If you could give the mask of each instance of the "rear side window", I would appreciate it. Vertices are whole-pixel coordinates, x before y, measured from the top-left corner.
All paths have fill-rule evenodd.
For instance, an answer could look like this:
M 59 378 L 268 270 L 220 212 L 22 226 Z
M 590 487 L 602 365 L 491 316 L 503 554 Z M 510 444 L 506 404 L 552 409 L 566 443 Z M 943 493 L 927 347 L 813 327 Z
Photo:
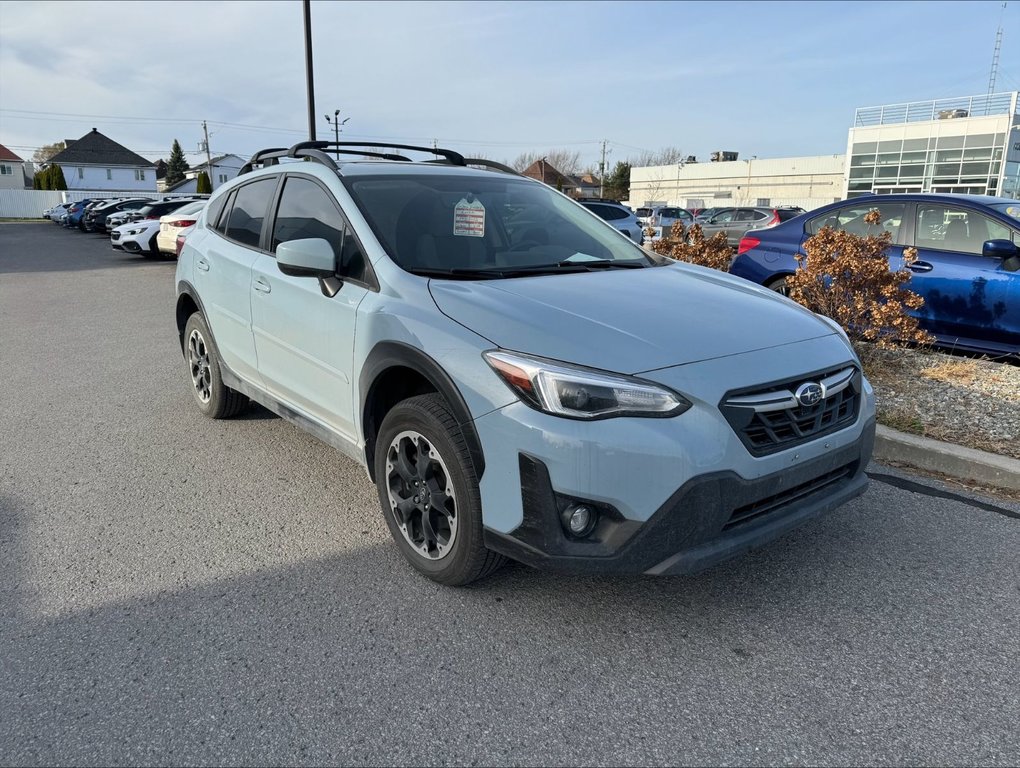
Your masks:
M 904 244 L 903 219 L 906 208 L 906 203 L 878 203 L 845 206 L 828 212 L 809 221 L 806 227 L 808 234 L 816 234 L 822 227 L 827 226 L 861 236 L 878 235 L 884 230 L 892 233 L 892 243 Z M 863 219 L 869 212 L 878 209 L 881 219 L 880 225 L 869 225 Z
M 222 233 L 223 229 L 217 226 L 220 215 L 222 213 L 225 203 L 229 197 L 229 194 L 224 194 L 209 203 L 206 221 L 209 227 Z
M 226 236 L 245 246 L 258 247 L 260 243 L 261 231 L 268 207 L 276 188 L 277 179 L 273 177 L 259 180 L 238 188 L 226 222 Z
M 628 218 L 628 214 L 625 210 L 611 206 L 594 204 L 584 206 L 604 220 L 608 221 L 619 220 Z

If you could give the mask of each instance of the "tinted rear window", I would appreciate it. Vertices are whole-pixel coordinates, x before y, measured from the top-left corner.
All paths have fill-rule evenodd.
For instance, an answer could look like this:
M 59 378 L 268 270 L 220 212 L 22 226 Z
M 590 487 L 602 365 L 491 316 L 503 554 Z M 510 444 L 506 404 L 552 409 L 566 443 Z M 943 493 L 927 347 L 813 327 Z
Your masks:
M 796 217 L 800 215 L 804 211 L 800 210 L 779 210 L 777 212 L 780 222 L 784 222 Z

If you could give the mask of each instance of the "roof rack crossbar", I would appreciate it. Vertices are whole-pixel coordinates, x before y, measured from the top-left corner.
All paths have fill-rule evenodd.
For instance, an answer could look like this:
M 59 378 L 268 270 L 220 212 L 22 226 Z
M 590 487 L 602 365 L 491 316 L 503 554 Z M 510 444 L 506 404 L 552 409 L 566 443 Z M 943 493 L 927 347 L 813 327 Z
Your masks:
M 261 150 L 255 153 L 248 162 L 243 165 L 238 172 L 238 176 L 253 171 L 254 166 L 260 164 L 264 166 L 277 163 L 276 158 L 287 156 L 288 148 L 276 147 Z
M 347 141 L 306 141 L 298 143 L 291 147 L 292 151 L 303 149 L 315 149 L 322 150 L 337 147 L 367 147 L 400 149 L 424 152 L 446 158 L 451 164 L 461 166 L 466 165 L 463 155 L 455 151 L 442 148 L 367 141 L 363 142 Z
M 464 158 L 464 164 L 468 166 L 474 165 L 492 169 L 515 175 L 521 176 L 524 175 L 510 167 L 498 162 L 480 158 Z M 450 164 L 445 160 L 437 160 L 424 161 L 433 164 Z

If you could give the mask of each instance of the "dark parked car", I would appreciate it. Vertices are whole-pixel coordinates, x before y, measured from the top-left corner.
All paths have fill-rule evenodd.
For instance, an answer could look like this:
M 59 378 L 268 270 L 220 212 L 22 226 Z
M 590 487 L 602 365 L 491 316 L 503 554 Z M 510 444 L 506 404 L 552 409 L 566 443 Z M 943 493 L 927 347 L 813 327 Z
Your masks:
M 892 194 L 861 197 L 834 203 L 765 230 L 750 232 L 742 239 L 730 272 L 754 282 L 783 292 L 786 277 L 797 269 L 796 256 L 806 240 L 825 225 L 861 235 L 876 234 L 886 229 L 893 235 L 889 255 L 891 269 L 902 268 L 904 247 L 915 247 L 918 253 L 908 287 L 925 299 L 925 305 L 915 313 L 922 327 L 933 334 L 941 346 L 998 354 L 1020 355 L 1020 201 L 984 196 L 933 194 Z M 870 226 L 863 220 L 866 213 L 878 209 L 882 224 Z
M 152 202 L 150 198 L 128 198 L 95 207 L 85 213 L 84 219 L 86 231 L 107 232 L 106 219 L 110 214 L 120 211 L 140 208 Z

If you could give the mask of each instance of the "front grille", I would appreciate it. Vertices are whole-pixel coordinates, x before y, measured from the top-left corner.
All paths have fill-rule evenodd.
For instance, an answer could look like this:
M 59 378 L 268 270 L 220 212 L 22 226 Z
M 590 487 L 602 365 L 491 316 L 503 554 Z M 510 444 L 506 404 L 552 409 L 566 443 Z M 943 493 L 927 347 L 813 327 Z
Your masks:
M 851 475 L 855 469 L 857 463 L 851 463 L 818 477 L 777 494 L 756 501 L 738 508 L 732 513 L 723 530 L 729 529 L 771 513 L 779 511 L 809 495 L 835 485 Z
M 853 365 L 835 368 L 760 387 L 728 393 L 720 405 L 720 410 L 750 453 L 756 456 L 766 455 L 790 448 L 828 434 L 853 423 L 858 415 L 862 385 L 861 373 Z M 801 405 L 795 394 L 801 386 L 810 383 L 820 383 L 825 396 L 818 402 L 810 405 Z

